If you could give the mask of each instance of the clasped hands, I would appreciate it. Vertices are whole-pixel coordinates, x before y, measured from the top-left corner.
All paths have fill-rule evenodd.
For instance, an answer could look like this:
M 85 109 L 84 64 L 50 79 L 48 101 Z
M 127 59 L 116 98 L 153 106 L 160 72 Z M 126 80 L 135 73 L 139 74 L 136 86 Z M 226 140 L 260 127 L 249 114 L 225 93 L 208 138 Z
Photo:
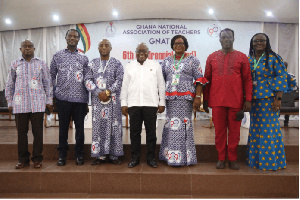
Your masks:
M 106 102 L 110 100 L 110 96 L 107 96 L 106 92 L 104 91 L 103 91 L 99 93 L 98 96 L 99 100 L 103 102 Z

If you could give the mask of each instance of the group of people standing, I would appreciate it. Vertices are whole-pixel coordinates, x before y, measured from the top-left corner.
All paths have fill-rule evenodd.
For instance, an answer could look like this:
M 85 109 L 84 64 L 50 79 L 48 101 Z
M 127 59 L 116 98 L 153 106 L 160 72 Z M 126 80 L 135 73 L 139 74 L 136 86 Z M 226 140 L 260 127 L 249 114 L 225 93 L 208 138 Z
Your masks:
M 171 166 L 179 166 L 197 164 L 196 151 L 193 132 L 192 117 L 193 109 L 198 109 L 201 105 L 201 94 L 203 93 L 203 108 L 208 113 L 208 107 L 212 108 L 213 121 L 215 125 L 215 142 L 218 155 L 217 169 L 224 169 L 227 156 L 230 168 L 239 169 L 237 159 L 237 147 L 239 142 L 241 121 L 245 113 L 250 111 L 251 119 L 249 138 L 247 148 L 247 162 L 250 167 L 266 170 L 276 170 L 286 167 L 283 141 L 278 120 L 282 93 L 290 91 L 294 83 L 288 74 L 280 56 L 271 50 L 268 36 L 263 33 L 258 33 L 251 38 L 249 57 L 233 48 L 234 36 L 234 31 L 230 29 L 225 29 L 220 32 L 220 41 L 222 49 L 213 53 L 207 58 L 204 77 L 201 69 L 199 60 L 195 57 L 186 53 L 189 46 L 186 38 L 181 35 L 174 36 L 171 41 L 171 48 L 176 55 L 165 58 L 161 64 L 148 58 L 149 49 L 145 43 L 139 44 L 136 49 L 136 59 L 127 64 L 124 70 L 120 61 L 109 55 L 112 48 L 111 42 L 105 39 L 100 42 L 98 48 L 100 56 L 89 62 L 88 58 L 84 55 L 79 53 L 77 47 L 80 37 L 79 31 L 70 28 L 66 34 L 67 48 L 56 53 L 53 57 L 49 71 L 44 61 L 34 56 L 34 44 L 28 40 L 22 41 L 21 46 L 22 57 L 12 62 L 6 86 L 6 97 L 10 108 L 16 116 L 16 121 L 18 132 L 18 160 L 17 169 L 28 166 L 30 162 L 29 157 L 27 135 L 29 118 L 32 124 L 32 130 L 34 137 L 32 160 L 35 168 L 40 168 L 42 164 L 43 130 L 43 113 L 46 107 L 52 111 L 52 99 L 58 110 L 59 120 L 59 143 L 58 147 L 59 155 L 58 166 L 65 166 L 68 147 L 68 132 L 70 120 L 74 120 L 76 131 L 75 135 L 76 141 L 75 149 L 76 165 L 84 165 L 84 118 L 88 111 L 87 103 L 91 92 L 92 108 L 92 136 L 91 155 L 94 159 L 92 165 L 108 162 L 121 165 L 120 157 L 124 155 L 122 140 L 122 114 L 130 116 L 131 159 L 127 167 L 135 167 L 140 163 L 141 151 L 141 133 L 143 121 L 146 129 L 147 163 L 150 167 L 156 168 L 157 164 L 155 158 L 157 113 L 163 113 L 166 107 L 166 117 L 159 154 L 159 159 Z

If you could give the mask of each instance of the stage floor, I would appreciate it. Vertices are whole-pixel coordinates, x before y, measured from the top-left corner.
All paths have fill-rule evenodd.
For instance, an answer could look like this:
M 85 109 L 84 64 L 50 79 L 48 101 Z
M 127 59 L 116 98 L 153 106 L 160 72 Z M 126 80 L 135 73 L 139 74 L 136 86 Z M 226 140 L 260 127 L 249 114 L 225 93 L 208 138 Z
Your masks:
M 193 122 L 195 145 L 207 144 L 209 145 L 214 144 L 215 139 L 214 138 L 215 136 L 214 131 L 215 131 L 214 127 L 209 128 L 210 124 L 210 120 L 198 120 L 195 122 Z M 14 121 L 0 121 L 0 144 L 17 144 L 17 132 Z M 299 145 L 299 121 L 294 121 L 289 123 L 294 127 L 282 128 L 281 129 L 285 145 Z M 44 128 L 44 144 L 57 144 L 59 137 L 59 128 L 57 127 Z M 162 139 L 162 132 L 165 120 L 158 120 L 157 131 L 157 144 L 160 144 Z M 244 145 L 247 144 L 249 129 L 241 127 L 240 145 Z M 130 134 L 129 129 L 123 127 L 123 144 L 130 144 Z M 92 129 L 85 129 L 85 144 L 91 144 L 92 140 Z M 69 138 L 68 140 L 69 144 L 75 144 L 75 128 L 69 128 Z M 143 128 L 142 133 L 142 144 L 145 144 L 146 142 L 145 130 Z M 33 138 L 32 134 L 30 129 L 28 136 L 28 140 L 30 144 L 32 144 Z M 52 123 L 58 125 L 58 122 L 55 122 L 53 118 Z M 283 121 L 280 120 L 280 124 L 283 125 Z

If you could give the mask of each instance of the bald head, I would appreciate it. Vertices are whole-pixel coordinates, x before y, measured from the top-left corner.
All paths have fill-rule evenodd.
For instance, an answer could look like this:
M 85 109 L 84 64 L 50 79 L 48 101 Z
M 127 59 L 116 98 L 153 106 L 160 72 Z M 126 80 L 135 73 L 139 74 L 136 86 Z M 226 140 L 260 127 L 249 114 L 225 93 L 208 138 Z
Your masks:
M 29 43 L 34 47 L 34 43 L 30 40 L 28 39 L 26 39 L 22 41 L 21 44 L 21 48 L 24 43 L 30 44 Z
M 136 53 L 137 61 L 142 65 L 147 58 L 148 58 L 149 50 L 149 49 L 145 43 L 142 43 L 138 45 L 136 49 Z
M 99 52 L 101 56 L 101 59 L 104 60 L 108 60 L 110 55 L 110 50 L 111 52 L 112 48 L 110 41 L 106 39 L 104 39 L 99 43 L 98 48 Z

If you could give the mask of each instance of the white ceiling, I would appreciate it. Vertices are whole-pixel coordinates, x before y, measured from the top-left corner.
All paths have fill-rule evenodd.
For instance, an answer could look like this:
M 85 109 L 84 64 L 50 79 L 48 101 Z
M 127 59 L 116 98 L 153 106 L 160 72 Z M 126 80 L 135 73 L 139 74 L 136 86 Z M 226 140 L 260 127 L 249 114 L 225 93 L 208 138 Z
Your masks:
M 177 19 L 194 19 L 217 20 L 250 21 L 276 22 L 285 23 L 299 23 L 299 0 L 172 0 L 168 1 L 164 0 L 0 0 L 0 31 L 25 29 L 43 27 L 82 23 L 90 23 L 102 21 L 127 20 L 130 19 L 152 19 L 156 18 Z M 51 19 L 54 13 L 60 15 L 60 21 L 56 22 Z M 265 11 L 272 11 L 274 16 L 273 18 L 266 17 Z M 213 8 L 215 12 L 214 15 L 208 15 L 208 8 Z M 117 10 L 119 14 L 118 18 L 112 15 L 112 10 Z M 12 22 L 11 26 L 5 23 L 5 18 L 10 18 Z

